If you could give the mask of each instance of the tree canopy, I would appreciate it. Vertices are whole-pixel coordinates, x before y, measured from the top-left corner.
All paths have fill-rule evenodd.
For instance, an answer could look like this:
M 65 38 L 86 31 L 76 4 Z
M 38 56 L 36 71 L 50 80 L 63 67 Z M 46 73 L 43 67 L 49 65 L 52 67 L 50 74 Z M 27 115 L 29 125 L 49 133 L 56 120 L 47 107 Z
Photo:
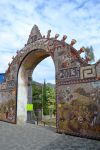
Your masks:
M 44 80 L 44 84 L 38 84 L 40 83 L 36 84 L 37 83 L 33 82 L 32 87 L 33 104 L 33 106 L 34 110 L 39 109 L 43 109 L 43 115 L 49 115 L 51 109 L 54 113 L 56 108 L 55 95 L 55 88 L 51 86 L 49 86 Z

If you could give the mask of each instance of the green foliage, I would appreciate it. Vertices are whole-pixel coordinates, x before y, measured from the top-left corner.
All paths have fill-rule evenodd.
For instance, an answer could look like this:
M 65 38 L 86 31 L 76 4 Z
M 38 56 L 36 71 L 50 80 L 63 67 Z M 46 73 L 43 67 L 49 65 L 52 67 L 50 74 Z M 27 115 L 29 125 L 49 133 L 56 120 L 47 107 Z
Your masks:
M 85 54 L 85 58 L 89 58 L 89 62 L 91 63 L 94 62 L 95 58 L 94 54 L 94 50 L 92 46 L 88 47 L 85 48 L 84 46 Z
M 47 92 L 46 89 L 47 91 L 46 87 L 46 84 L 44 80 L 43 91 L 43 96 L 42 101 L 43 99 L 42 104 L 43 110 L 43 114 L 46 115 L 48 114 L 48 107 L 47 103 L 48 103 L 46 92 Z
M 37 84 L 34 82 L 32 84 L 32 90 L 33 104 L 33 108 L 34 110 L 39 109 L 43 108 L 42 107 L 42 86 L 35 85 Z
M 55 109 L 55 103 L 56 105 L 55 98 L 55 89 L 48 86 L 47 87 L 47 95 L 48 103 L 48 107 L 51 108 Z
M 34 110 L 38 109 L 42 109 L 43 107 L 43 115 L 49 115 L 51 110 L 52 110 L 54 113 L 56 109 L 55 94 L 55 88 L 52 87 L 45 83 L 45 80 L 43 85 L 39 84 L 37 86 L 35 82 L 33 82 L 32 86 L 33 104 L 33 108 Z

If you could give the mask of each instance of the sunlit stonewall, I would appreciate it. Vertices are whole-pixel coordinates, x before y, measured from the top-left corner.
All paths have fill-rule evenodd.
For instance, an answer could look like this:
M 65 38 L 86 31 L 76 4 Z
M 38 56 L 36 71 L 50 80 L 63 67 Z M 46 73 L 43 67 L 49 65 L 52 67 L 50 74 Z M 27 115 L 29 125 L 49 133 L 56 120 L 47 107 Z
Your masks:
M 27 120 L 31 119 L 30 114 L 31 116 L 31 111 L 27 112 L 29 105 L 26 104 L 32 104 L 32 89 L 31 85 L 32 81 L 32 73 L 37 65 L 44 59 L 49 56 L 51 56 L 53 60 L 55 68 L 56 90 L 56 102 L 57 106 L 56 115 L 56 124 L 57 132 L 86 137 L 97 139 L 100 139 L 100 61 L 99 61 L 92 65 L 88 64 L 89 58 L 85 59 L 81 58 L 80 53 L 84 52 L 84 48 L 80 48 L 80 50 L 77 50 L 73 47 L 76 42 L 73 38 L 69 45 L 64 41 L 68 38 L 65 34 L 60 40 L 58 40 L 59 34 L 56 34 L 55 37 L 51 37 L 51 30 L 48 31 L 47 36 L 42 36 L 37 26 L 35 24 L 32 29 L 27 42 L 24 47 L 16 52 L 16 56 L 12 56 L 12 62 L 8 64 L 8 68 L 4 74 L 0 74 L 0 120 L 12 123 L 22 124 L 26 122 Z

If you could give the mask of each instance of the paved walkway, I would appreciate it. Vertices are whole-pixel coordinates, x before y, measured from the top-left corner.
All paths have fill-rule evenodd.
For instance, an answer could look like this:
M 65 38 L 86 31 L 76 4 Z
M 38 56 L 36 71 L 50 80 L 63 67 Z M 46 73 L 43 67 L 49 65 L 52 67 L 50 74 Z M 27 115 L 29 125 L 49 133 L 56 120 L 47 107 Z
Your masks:
M 27 124 L 23 126 L 13 125 L 12 125 L 8 123 L 0 122 L 0 150 L 100 150 L 100 142 L 95 140 L 91 140 L 83 138 L 76 137 L 60 134 L 55 133 L 53 130 L 46 128 L 48 127 L 43 127 L 30 124 Z

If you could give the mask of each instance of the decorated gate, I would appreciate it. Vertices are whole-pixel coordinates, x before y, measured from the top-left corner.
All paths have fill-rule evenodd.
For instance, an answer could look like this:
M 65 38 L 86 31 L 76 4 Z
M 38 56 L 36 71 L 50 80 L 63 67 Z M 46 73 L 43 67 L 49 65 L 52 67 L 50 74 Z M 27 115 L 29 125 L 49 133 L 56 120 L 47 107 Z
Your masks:
M 39 62 L 40 62 L 47 57 L 51 56 L 54 62 L 55 67 L 56 91 L 56 107 L 57 105 L 56 122 L 57 132 L 69 134 L 79 136 L 88 137 L 98 139 L 100 139 L 100 61 L 92 65 L 88 64 L 88 60 L 83 59 L 80 55 L 84 50 L 83 48 L 77 50 L 73 47 L 76 42 L 77 41 L 73 39 L 69 45 L 65 41 L 67 37 L 65 34 L 62 39 L 58 41 L 59 34 L 56 34 L 55 37 L 50 37 L 51 30 L 49 30 L 46 37 L 41 35 L 40 31 L 36 25 L 34 25 L 29 36 L 27 43 L 22 49 L 17 51 L 15 56 L 12 57 L 12 61 L 9 65 L 8 68 L 4 74 L 0 74 L 0 120 L 12 123 L 21 123 L 19 124 L 25 123 L 30 116 L 27 112 L 26 105 L 32 103 L 32 85 L 31 87 L 32 79 L 32 73 Z

